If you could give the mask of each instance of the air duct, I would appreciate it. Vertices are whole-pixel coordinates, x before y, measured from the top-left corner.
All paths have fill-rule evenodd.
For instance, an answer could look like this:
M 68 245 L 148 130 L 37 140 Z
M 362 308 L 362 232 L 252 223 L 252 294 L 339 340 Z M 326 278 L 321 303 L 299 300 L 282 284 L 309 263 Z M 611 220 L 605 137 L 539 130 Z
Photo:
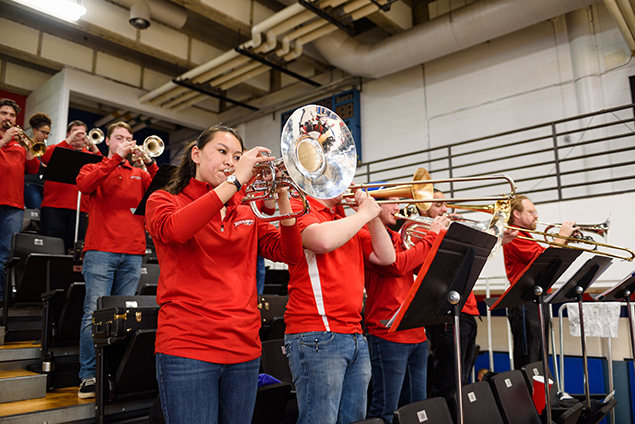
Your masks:
M 330 64 L 352 75 L 379 78 L 450 54 L 504 35 L 512 32 L 593 4 L 598 0 L 481 0 L 425 23 L 418 25 L 407 31 L 388 38 L 375 44 L 366 44 L 355 40 L 340 30 L 313 42 L 314 46 Z

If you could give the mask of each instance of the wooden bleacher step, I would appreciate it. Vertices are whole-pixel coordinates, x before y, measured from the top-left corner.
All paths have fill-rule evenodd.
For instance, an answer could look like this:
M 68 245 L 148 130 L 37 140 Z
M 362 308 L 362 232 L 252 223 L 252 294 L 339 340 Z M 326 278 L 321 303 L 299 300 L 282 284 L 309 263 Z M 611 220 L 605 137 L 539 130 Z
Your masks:
M 10 370 L 0 371 L 0 403 L 12 402 L 46 397 L 46 392 L 47 379 L 46 375 L 34 373 L 23 369 Z
M 43 398 L 0 404 L 0 421 L 4 423 L 17 424 L 48 423 L 48 424 L 78 422 L 84 422 L 95 419 L 95 404 L 94 399 L 81 399 L 77 397 L 78 386 L 59 389 L 46 393 L 46 397 Z

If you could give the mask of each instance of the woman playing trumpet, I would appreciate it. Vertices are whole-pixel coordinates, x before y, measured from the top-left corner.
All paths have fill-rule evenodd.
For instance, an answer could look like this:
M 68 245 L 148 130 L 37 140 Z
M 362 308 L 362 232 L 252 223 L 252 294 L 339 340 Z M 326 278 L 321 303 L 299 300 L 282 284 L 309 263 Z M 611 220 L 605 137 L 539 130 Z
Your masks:
M 260 156 L 268 150 L 259 146 L 243 153 L 242 140 L 233 128 L 216 125 L 204 131 L 186 150 L 181 163 L 167 187 L 152 194 L 147 203 L 146 220 L 148 230 L 153 237 L 162 270 L 157 295 L 160 308 L 156 344 L 157 376 L 164 415 L 167 423 L 250 423 L 255 402 L 261 349 L 259 338 L 260 316 L 257 306 L 256 281 L 256 255 L 291 264 L 299 263 L 303 257 L 301 238 L 294 219 L 282 219 L 279 231 L 271 224 L 257 220 L 249 207 L 240 203 L 235 195 L 251 178 L 255 164 L 274 159 L 268 156 Z M 286 189 L 279 189 L 278 205 L 281 214 L 292 213 Z

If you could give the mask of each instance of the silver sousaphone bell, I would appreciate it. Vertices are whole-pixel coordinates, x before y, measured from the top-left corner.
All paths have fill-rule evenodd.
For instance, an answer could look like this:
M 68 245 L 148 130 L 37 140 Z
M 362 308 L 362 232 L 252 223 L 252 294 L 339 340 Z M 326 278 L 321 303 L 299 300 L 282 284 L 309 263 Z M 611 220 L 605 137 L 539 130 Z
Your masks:
M 302 199 L 304 206 L 303 211 L 292 214 L 288 217 L 299 217 L 310 210 L 306 195 L 320 199 L 334 198 L 345 192 L 354 178 L 357 159 L 355 144 L 350 130 L 339 116 L 327 108 L 315 105 L 308 105 L 294 111 L 284 126 L 281 137 L 281 151 L 282 157 L 273 161 L 256 165 L 256 175 L 250 182 L 246 190 L 247 195 L 242 201 L 251 203 L 251 207 L 257 217 L 266 221 L 273 221 L 287 218 L 287 216 L 263 216 L 253 202 L 257 200 L 276 199 L 276 188 L 284 186 L 290 187 L 291 195 Z M 276 171 L 282 175 L 276 176 Z

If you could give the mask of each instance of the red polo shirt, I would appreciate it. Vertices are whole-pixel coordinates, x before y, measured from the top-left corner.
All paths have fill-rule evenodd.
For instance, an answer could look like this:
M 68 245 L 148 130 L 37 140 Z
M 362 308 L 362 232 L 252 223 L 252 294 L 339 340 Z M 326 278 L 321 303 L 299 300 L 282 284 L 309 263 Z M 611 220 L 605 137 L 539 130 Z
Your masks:
M 68 184 L 45 180 L 43 192 L 43 196 L 42 207 L 60 208 L 67 209 L 71 209 L 75 210 L 77 207 L 77 198 L 79 190 L 75 184 Z M 54 150 L 58 147 L 69 149 L 74 149 L 65 140 L 55 145 L 48 146 L 45 154 L 40 158 L 43 164 L 48 165 Z M 80 208 L 81 212 L 88 212 L 89 208 L 88 200 L 89 196 L 82 196 Z M 94 153 L 84 146 L 80 151 L 86 153 L 92 154 Z M 95 154 L 102 156 L 101 152 Z
M 84 251 L 94 250 L 117 253 L 144 255 L 146 247 L 144 221 L 142 216 L 132 215 L 137 207 L 158 169 L 157 163 L 152 163 L 148 168 L 148 173 L 139 168 L 130 166 L 127 162 L 122 162 L 122 157 L 116 154 L 111 158 L 104 158 L 100 163 L 83 165 L 77 178 L 77 185 L 82 194 L 90 197 L 90 205 L 89 209 L 90 219 L 85 241 Z
M 437 234 L 433 232 L 428 232 L 421 242 L 416 243 L 412 248 L 405 250 L 402 245 L 401 236 L 396 232 L 388 229 L 397 255 L 394 263 L 388 266 L 380 266 L 365 262 L 365 284 L 367 296 L 364 312 L 365 317 L 364 322 L 369 333 L 373 335 L 392 342 L 403 343 L 420 343 L 426 340 L 424 327 L 390 333 L 380 320 L 387 320 L 393 317 L 401 306 L 414 282 L 413 271 L 423 263 L 429 252 L 432 245 L 436 239 Z
M 209 184 L 193 179 L 180 194 L 174 195 L 162 190 L 157 191 L 149 197 L 146 211 L 147 227 L 154 240 L 161 269 L 157 298 L 161 306 L 156 341 L 156 352 L 216 363 L 238 363 L 252 360 L 260 356 L 261 348 L 259 337 L 260 315 L 257 305 L 256 262 L 258 255 L 278 262 L 297 263 L 302 260 L 302 243 L 298 226 L 280 226 L 280 231 L 268 223 L 256 219 L 249 206 L 228 202 L 225 219 L 221 220 L 220 210 L 224 206 Z
M 517 236 L 512 242 L 503 245 L 503 250 L 505 262 L 506 273 L 510 284 L 514 285 L 524 273 L 526 268 L 531 264 L 536 257 L 542 253 L 545 249 L 535 241 L 520 239 Z M 519 231 L 519 236 L 533 238 L 530 233 L 523 231 Z
M 330 253 L 318 254 L 304 248 L 304 258 L 299 264 L 290 266 L 289 299 L 285 315 L 286 333 L 291 334 L 312 331 L 328 331 L 347 334 L 362 333 L 361 317 L 364 283 L 364 260 L 368 258 L 373 250 L 369 232 L 360 231 L 345 244 Z M 297 219 L 301 231 L 310 225 L 345 218 L 337 212 L 340 208 L 330 209 L 314 199 L 308 198 L 311 208 L 310 212 Z M 300 199 L 291 199 L 293 210 L 298 211 L 303 208 Z
M 24 175 L 25 171 L 30 174 L 37 174 L 39 167 L 39 161 L 36 157 L 30 160 L 26 160 L 26 151 L 16 140 L 11 140 L 0 149 L 0 175 L 2 175 L 2 184 L 0 184 L 0 204 L 13 207 L 24 209 Z

